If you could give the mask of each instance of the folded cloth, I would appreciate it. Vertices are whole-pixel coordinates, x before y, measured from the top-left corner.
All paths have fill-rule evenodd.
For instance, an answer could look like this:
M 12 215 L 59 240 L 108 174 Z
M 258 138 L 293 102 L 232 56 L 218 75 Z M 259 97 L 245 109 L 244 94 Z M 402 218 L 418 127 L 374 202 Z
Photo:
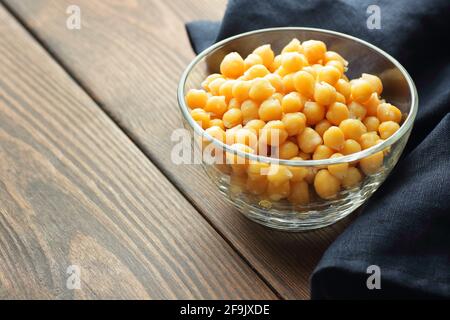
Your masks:
M 401 159 L 386 181 L 369 201 L 361 214 L 326 251 L 311 278 L 311 293 L 313 299 L 336 298 L 450 298 L 450 82 L 450 55 L 445 47 L 450 29 L 450 2 L 446 0 L 400 0 L 396 1 L 348 0 L 335 1 L 315 0 L 289 0 L 265 1 L 230 0 L 222 22 L 193 22 L 186 25 L 193 48 L 197 53 L 213 43 L 239 33 L 262 28 L 285 26 L 315 27 L 343 32 L 365 40 L 381 48 L 395 57 L 409 71 L 417 86 L 420 98 L 418 115 L 409 141 Z M 367 268 L 373 264 L 379 267 L 381 289 L 368 289 L 367 280 L 374 272 Z M 372 13 L 373 3 L 380 9 L 380 29 L 368 29 L 366 21 Z

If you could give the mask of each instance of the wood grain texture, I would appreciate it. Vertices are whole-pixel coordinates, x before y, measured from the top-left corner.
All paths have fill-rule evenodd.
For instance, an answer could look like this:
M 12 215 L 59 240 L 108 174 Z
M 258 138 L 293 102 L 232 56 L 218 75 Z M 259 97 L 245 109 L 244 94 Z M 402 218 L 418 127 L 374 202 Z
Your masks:
M 282 296 L 289 299 L 309 297 L 309 277 L 324 251 L 343 229 L 348 221 L 342 222 L 323 230 L 299 234 L 284 233 L 270 230 L 250 222 L 226 202 L 198 165 L 176 165 L 169 161 L 172 144 L 169 138 L 173 130 L 182 126 L 176 100 L 176 87 L 182 71 L 194 57 L 184 29 L 184 22 L 201 19 L 219 20 L 225 8 L 225 0 L 194 0 L 108 1 L 68 0 L 60 1 L 38 0 L 6 0 L 7 4 L 79 81 L 102 106 L 106 111 L 128 134 L 183 193 L 273 287 Z M 82 30 L 75 32 L 65 29 L 65 8 L 72 3 L 79 5 L 82 11 Z
M 272 299 L 277 297 L 146 157 L 30 36 L 0 4 L 0 298 L 57 298 L 61 299 L 82 298 L 174 299 L 179 298 L 237 299 L 246 298 Z M 80 266 L 81 290 L 67 290 L 67 268 L 71 265 Z

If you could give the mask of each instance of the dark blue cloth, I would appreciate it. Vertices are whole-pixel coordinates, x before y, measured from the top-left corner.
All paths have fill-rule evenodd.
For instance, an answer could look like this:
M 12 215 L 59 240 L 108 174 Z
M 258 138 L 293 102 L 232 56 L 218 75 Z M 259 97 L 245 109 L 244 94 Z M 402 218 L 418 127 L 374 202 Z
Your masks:
M 450 0 L 400 0 L 396 1 L 350 0 L 345 1 L 305 0 L 250 1 L 244 0 L 230 0 L 222 23 L 193 22 L 186 25 L 194 51 L 199 52 L 215 42 L 236 34 L 256 29 L 281 26 L 293 26 L 314 27 L 333 30 L 349 34 L 373 43 L 395 57 L 409 71 L 415 82 L 419 93 L 419 110 L 411 137 L 402 158 L 386 181 L 368 202 L 362 213 L 328 249 L 312 275 L 311 282 L 312 298 L 450 298 L 450 64 L 450 54 L 446 46 L 449 40 L 450 22 Z M 371 265 L 379 265 L 381 273 L 381 290 L 367 290 L 367 269 Z M 381 29 L 368 30 L 366 22 L 369 15 L 365 10 L 374 3 L 381 8 Z

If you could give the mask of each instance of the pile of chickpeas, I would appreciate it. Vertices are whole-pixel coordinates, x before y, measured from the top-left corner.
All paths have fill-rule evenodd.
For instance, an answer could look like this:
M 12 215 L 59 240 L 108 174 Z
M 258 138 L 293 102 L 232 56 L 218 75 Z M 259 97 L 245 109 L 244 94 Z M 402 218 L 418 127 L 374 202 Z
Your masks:
M 363 73 L 359 79 L 348 80 L 345 74 L 349 63 L 335 51 L 328 51 L 324 42 L 313 40 L 301 42 L 295 38 L 285 46 L 280 54 L 275 55 L 270 45 L 261 45 L 244 59 L 239 53 L 233 52 L 226 55 L 220 65 L 220 73 L 211 74 L 202 83 L 203 89 L 190 89 L 185 96 L 192 117 L 208 134 L 238 150 L 250 153 L 267 155 L 268 148 L 281 159 L 302 160 L 315 160 L 342 157 L 371 147 L 388 138 L 399 129 L 403 114 L 398 108 L 381 99 L 383 84 L 378 76 Z M 295 204 L 307 204 L 314 193 L 322 199 L 334 199 L 342 189 L 356 187 L 365 176 L 378 172 L 383 163 L 386 149 L 356 162 L 317 167 L 297 167 L 251 161 L 237 162 L 235 155 L 226 154 L 226 158 L 231 165 L 232 180 L 246 191 L 272 201 L 285 199 Z

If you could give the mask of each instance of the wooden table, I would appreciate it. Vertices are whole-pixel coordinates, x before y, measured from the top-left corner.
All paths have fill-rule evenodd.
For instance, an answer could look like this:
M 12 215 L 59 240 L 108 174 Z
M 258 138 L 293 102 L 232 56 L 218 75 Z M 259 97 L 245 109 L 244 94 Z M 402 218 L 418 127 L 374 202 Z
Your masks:
M 225 0 L 52 0 L 2 0 L 0 7 L 0 298 L 87 299 L 99 298 L 154 299 L 304 299 L 309 297 L 309 276 L 325 250 L 345 226 L 343 222 L 323 230 L 306 233 L 284 233 L 266 229 L 247 220 L 227 203 L 197 165 L 176 165 L 169 160 L 172 144 L 169 138 L 172 131 L 181 126 L 175 95 L 178 80 L 183 69 L 194 56 L 184 29 L 184 22 L 200 19 L 220 20 L 225 8 Z M 81 30 L 66 28 L 67 7 L 74 4 L 81 8 Z

